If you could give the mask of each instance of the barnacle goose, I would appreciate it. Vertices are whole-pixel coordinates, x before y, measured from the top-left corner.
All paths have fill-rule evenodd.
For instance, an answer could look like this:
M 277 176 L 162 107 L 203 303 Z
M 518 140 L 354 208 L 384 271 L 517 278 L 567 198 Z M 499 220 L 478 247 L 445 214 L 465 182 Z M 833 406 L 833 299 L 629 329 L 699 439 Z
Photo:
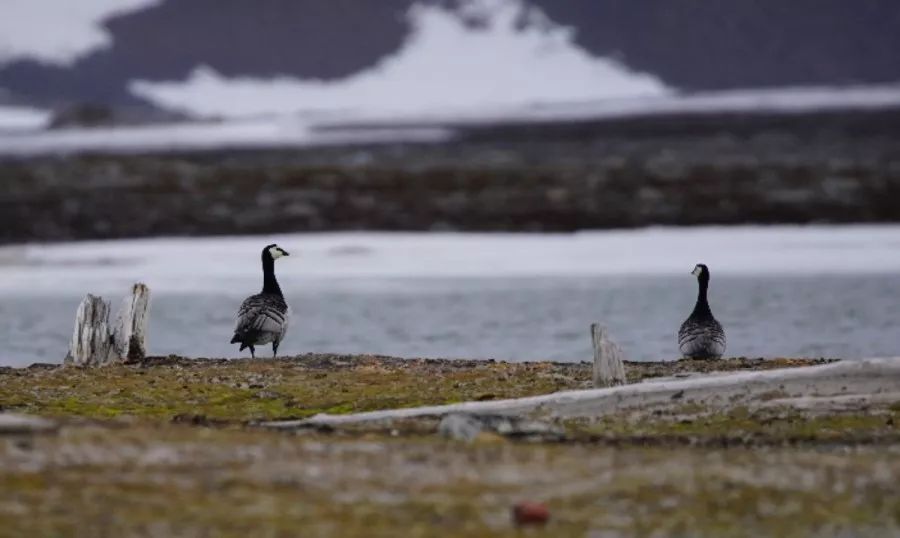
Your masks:
M 290 312 L 274 273 L 274 260 L 289 254 L 274 243 L 265 247 L 262 251 L 263 287 L 261 293 L 250 296 L 243 301 L 237 313 L 237 322 L 231 343 L 240 343 L 240 351 L 246 348 L 250 349 L 252 358 L 256 358 L 254 346 L 272 343 L 273 356 L 277 356 L 277 350 L 288 328 Z
M 698 280 L 699 290 L 697 300 L 693 311 L 681 326 L 678 335 L 679 350 L 684 358 L 705 359 L 719 359 L 723 355 L 726 345 L 725 333 L 721 325 L 713 316 L 707 298 L 707 292 L 710 274 L 706 265 L 698 263 L 692 273 Z

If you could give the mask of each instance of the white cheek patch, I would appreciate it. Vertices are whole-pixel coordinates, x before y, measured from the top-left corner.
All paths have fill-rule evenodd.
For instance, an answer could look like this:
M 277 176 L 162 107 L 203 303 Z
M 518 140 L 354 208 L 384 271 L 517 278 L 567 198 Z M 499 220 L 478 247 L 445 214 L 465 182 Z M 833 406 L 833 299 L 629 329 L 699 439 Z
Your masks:
M 698 266 L 699 267 L 695 267 L 695 268 L 692 272 L 692 273 L 694 276 L 698 276 L 700 275 L 702 271 L 700 267 Z
M 277 259 L 283 256 L 282 251 L 277 247 L 272 247 L 268 250 L 273 259 Z

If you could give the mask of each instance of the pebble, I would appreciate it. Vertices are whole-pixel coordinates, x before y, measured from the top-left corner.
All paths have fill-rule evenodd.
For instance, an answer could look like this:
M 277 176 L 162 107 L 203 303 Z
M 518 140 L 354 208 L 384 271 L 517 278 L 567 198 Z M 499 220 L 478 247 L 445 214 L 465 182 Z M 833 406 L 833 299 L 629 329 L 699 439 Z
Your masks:
M 513 508 L 513 520 L 515 524 L 520 526 L 531 525 L 545 525 L 549 519 L 550 515 L 548 508 L 542 503 L 528 501 L 524 501 L 516 504 Z
M 438 431 L 442 436 L 452 439 L 464 441 L 472 441 L 483 431 L 483 423 L 475 417 L 470 415 L 460 414 L 451 414 L 444 417 L 439 424 Z

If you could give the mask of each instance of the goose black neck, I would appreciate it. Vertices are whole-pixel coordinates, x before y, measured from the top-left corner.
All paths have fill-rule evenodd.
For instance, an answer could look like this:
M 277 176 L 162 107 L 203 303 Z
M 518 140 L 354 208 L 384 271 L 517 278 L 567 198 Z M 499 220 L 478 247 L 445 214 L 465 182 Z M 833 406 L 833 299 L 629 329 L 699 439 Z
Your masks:
M 702 274 L 698 279 L 698 285 L 699 285 L 697 301 L 694 310 L 693 314 L 699 316 L 712 316 L 707 297 L 708 285 L 709 279 Z
M 262 263 L 264 282 L 262 293 L 268 293 L 283 296 L 282 292 L 276 278 L 274 270 L 274 259 L 270 256 L 264 254 L 262 257 Z

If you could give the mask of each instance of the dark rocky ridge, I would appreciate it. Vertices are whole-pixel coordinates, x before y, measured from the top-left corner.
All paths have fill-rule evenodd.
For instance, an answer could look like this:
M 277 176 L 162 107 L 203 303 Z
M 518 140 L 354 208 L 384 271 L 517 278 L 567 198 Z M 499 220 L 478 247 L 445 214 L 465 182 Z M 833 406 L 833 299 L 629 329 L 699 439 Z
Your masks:
M 555 231 L 664 224 L 690 225 L 707 224 L 840 222 L 899 222 L 900 210 L 900 109 L 883 111 L 780 115 L 717 115 L 635 118 L 615 121 L 484 127 L 465 131 L 451 144 L 323 148 L 289 151 L 224 151 L 204 153 L 43 157 L 0 160 L 0 242 L 14 242 L 171 235 L 235 234 L 338 230 L 414 230 Z
M 127 91 L 131 80 L 183 80 L 196 66 L 207 65 L 226 76 L 270 77 L 284 75 L 327 80 L 344 77 L 372 66 L 401 47 L 412 29 L 403 14 L 415 0 L 263 0 L 223 2 L 219 0 L 168 0 L 160 4 L 109 19 L 105 24 L 114 41 L 111 47 L 95 51 L 66 68 L 25 59 L 0 66 L 0 85 L 17 98 L 35 103 L 52 104 L 85 102 L 135 106 L 139 101 Z M 893 0 L 870 0 L 862 3 L 833 0 L 695 2 L 684 4 L 661 0 L 530 0 L 557 23 L 574 28 L 576 43 L 594 55 L 617 58 L 630 68 L 654 74 L 673 87 L 691 90 L 897 82 L 900 78 L 897 52 L 900 48 L 900 3 Z M 460 0 L 418 0 L 455 6 Z

